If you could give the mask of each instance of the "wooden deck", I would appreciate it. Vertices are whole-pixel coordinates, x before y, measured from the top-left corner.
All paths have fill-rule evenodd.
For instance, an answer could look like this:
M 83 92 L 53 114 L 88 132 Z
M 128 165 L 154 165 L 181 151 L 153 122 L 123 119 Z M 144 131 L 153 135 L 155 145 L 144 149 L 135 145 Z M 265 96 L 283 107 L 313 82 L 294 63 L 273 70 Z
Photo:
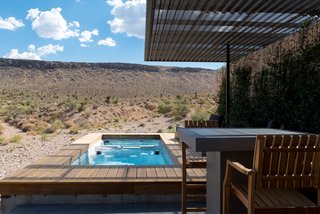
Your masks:
M 181 179 L 182 174 L 180 164 L 173 166 L 91 166 L 69 165 L 80 156 L 85 153 L 90 145 L 98 140 L 101 134 L 91 134 L 73 143 L 55 154 L 42 159 L 32 164 L 12 175 L 0 180 L 0 194 L 5 195 L 9 195 L 54 194 L 181 194 Z M 178 163 L 181 163 L 181 150 L 180 145 L 174 138 L 174 134 L 159 134 Z M 206 172 L 202 169 L 190 169 L 188 172 L 188 179 L 195 181 L 203 181 L 206 177 Z

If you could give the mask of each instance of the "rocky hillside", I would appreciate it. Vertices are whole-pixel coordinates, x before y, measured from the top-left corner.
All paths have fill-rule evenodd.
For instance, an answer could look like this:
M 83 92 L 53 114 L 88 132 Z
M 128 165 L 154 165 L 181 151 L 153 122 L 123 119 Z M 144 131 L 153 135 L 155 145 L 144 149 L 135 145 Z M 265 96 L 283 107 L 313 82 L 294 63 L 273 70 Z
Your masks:
M 211 70 L 196 68 L 165 67 L 159 66 L 151 66 L 135 64 L 113 63 L 86 63 L 64 62 L 56 62 L 24 60 L 0 59 L 0 93 L 7 93 L 21 91 L 29 93 L 35 93 L 39 96 L 43 96 L 48 93 L 54 96 L 68 95 L 72 94 L 80 97 L 98 97 L 115 96 L 127 98 L 138 97 L 150 97 L 154 96 L 202 93 L 215 92 L 217 89 L 219 74 Z

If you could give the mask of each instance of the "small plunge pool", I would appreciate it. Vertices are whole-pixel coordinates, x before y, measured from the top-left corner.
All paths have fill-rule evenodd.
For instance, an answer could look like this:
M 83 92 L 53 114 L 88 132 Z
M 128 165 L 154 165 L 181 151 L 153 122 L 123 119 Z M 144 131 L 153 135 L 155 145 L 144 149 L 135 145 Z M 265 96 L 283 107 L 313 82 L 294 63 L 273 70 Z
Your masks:
M 174 162 L 165 145 L 161 139 L 147 138 L 117 138 L 111 137 L 113 138 L 106 138 L 100 141 L 93 146 L 84 154 L 77 160 L 72 165 L 174 165 Z

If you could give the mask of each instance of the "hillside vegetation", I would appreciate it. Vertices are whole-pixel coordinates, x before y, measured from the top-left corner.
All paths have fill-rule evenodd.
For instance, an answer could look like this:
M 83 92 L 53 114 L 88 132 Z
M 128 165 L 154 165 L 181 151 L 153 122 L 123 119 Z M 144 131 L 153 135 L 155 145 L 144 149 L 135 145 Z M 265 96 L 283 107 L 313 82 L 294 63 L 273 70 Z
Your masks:
M 25 132 L 37 135 L 41 135 L 46 139 L 48 134 L 61 133 L 77 134 L 82 130 L 91 131 L 117 129 L 116 130 L 126 127 L 125 131 L 136 131 L 135 127 L 146 127 L 148 122 L 153 125 L 147 129 L 153 132 L 167 131 L 185 118 L 206 119 L 210 113 L 215 113 L 215 103 L 216 83 L 219 79 L 219 73 L 204 69 L 150 66 L 133 64 L 109 63 L 70 63 L 35 61 L 0 59 L 0 116 L 3 121 Z M 156 117 L 159 121 L 155 122 Z

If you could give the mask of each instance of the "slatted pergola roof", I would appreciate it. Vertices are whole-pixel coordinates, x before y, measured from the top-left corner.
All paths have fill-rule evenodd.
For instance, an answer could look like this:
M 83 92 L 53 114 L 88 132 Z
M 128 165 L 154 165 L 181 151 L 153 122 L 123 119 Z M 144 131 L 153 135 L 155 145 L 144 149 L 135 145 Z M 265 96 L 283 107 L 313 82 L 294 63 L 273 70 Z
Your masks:
M 227 53 L 226 44 L 230 49 L 230 60 L 233 61 L 280 39 L 296 31 L 305 23 L 313 19 L 314 16 L 320 14 L 320 0 L 147 0 L 147 15 L 145 49 L 145 61 L 177 61 L 200 62 L 225 62 Z

